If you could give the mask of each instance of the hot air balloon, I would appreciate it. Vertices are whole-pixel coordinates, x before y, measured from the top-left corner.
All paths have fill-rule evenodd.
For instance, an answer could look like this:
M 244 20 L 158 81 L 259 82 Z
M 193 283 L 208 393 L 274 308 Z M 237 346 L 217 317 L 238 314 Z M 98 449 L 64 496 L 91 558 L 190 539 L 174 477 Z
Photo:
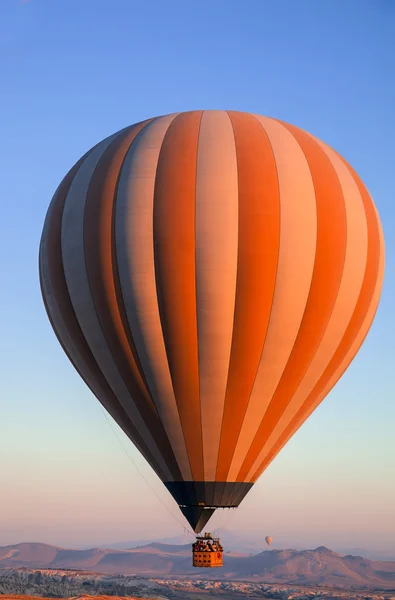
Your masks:
M 384 244 L 380 221 L 372 199 L 355 171 L 336 151 L 307 132 L 276 119 L 234 111 L 192 111 L 153 118 L 128 127 L 103 140 L 86 153 L 65 176 L 52 199 L 43 228 L 39 257 L 41 288 L 48 317 L 64 351 L 89 388 L 146 459 L 176 501 L 194 531 L 200 533 L 216 508 L 237 507 L 268 465 L 335 385 L 359 350 L 372 323 L 380 298 L 384 266 Z
M 269 544 L 269 547 L 272 543 L 272 541 L 273 541 L 271 536 L 267 536 L 266 535 L 265 540 L 268 546 Z

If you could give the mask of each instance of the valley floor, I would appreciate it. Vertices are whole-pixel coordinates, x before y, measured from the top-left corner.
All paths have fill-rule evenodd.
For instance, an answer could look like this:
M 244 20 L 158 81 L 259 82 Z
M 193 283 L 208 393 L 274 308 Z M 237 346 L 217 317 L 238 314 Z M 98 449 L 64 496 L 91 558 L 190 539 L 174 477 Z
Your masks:
M 139 599 L 150 600 L 211 600 L 216 597 L 222 600 L 258 600 L 262 599 L 293 600 L 395 600 L 395 591 L 343 590 L 324 587 L 235 581 L 222 581 L 146 578 L 141 576 L 107 575 L 62 570 L 34 569 L 22 569 L 12 570 L 0 570 L 0 600 L 38 600 L 42 598 L 63 598 L 101 600 Z

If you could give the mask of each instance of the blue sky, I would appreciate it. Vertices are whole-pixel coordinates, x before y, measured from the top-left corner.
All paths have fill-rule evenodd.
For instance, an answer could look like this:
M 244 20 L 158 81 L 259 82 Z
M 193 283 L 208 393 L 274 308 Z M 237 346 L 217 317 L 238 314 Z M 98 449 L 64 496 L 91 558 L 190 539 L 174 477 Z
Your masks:
M 0 404 L 0 544 L 31 540 L 74 546 L 182 533 L 182 529 L 146 485 L 120 445 L 97 402 L 85 388 L 63 354 L 48 323 L 40 295 L 37 264 L 38 246 L 46 210 L 58 182 L 82 153 L 104 137 L 129 124 L 151 116 L 195 108 L 239 109 L 277 117 L 304 128 L 336 148 L 358 171 L 376 202 L 384 227 L 387 256 L 385 283 L 377 318 L 363 348 L 340 383 L 269 468 L 227 526 L 261 534 L 271 533 L 280 544 L 391 548 L 395 533 L 395 476 L 394 325 L 393 294 L 395 290 L 394 185 L 395 147 L 395 4 L 390 0 L 275 1 L 259 0 L 202 0 L 198 2 L 146 0 L 2 0 L 0 7 L 0 157 L 1 173 L 0 270 L 1 274 L 0 361 L 2 368 Z M 130 443 L 118 432 L 126 449 L 166 505 L 175 513 L 177 509 Z

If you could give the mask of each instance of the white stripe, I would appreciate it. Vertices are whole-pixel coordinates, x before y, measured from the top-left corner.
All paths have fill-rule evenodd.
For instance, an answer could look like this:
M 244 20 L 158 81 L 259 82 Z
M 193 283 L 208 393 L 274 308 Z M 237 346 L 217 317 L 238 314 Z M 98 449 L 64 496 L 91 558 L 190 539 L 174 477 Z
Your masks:
M 155 177 L 160 150 L 167 129 L 176 116 L 175 114 L 159 118 L 149 123 L 137 137 L 127 154 L 121 172 L 118 188 L 115 213 L 115 231 L 117 262 L 123 299 L 127 318 L 142 369 L 150 391 L 184 479 L 191 480 L 192 476 L 186 447 L 173 389 L 162 331 L 156 290 L 153 237 L 153 216 Z
M 336 171 L 343 191 L 346 212 L 347 234 L 347 243 L 343 274 L 331 317 L 324 334 L 309 367 L 291 400 L 266 443 L 262 451 L 250 471 L 249 477 L 255 473 L 293 418 L 306 400 L 331 360 L 348 326 L 360 294 L 366 267 L 368 244 L 368 235 L 365 211 L 362 199 L 357 186 L 349 171 L 333 150 L 323 145 L 319 140 L 315 140 L 326 152 Z
M 119 132 L 99 144 L 85 160 L 75 177 L 68 193 L 65 204 L 62 223 L 62 253 L 66 280 L 70 296 L 77 318 L 86 340 L 102 372 L 120 403 L 152 453 L 168 479 L 173 479 L 169 470 L 163 459 L 153 438 L 139 412 L 120 374 L 108 347 L 100 325 L 92 297 L 85 265 L 84 246 L 84 214 L 87 194 L 91 178 L 101 157 L 110 144 L 119 134 Z
M 355 357 L 366 337 L 372 324 L 380 299 L 382 287 L 382 280 L 384 273 L 385 260 L 384 251 L 384 240 L 379 217 L 378 219 L 380 242 L 380 258 L 378 274 L 375 287 L 371 301 L 361 328 L 345 357 L 338 368 L 333 375 L 321 394 L 317 397 L 314 403 L 303 417 L 303 420 L 297 423 L 282 445 L 283 448 L 288 441 L 308 418 L 325 398 L 347 369 L 350 364 Z M 281 448 L 271 457 L 271 459 L 265 467 L 265 470 L 278 454 Z M 255 480 L 261 475 L 264 469 L 262 467 L 256 476 Z
M 200 127 L 197 162 L 196 199 L 196 294 L 198 337 L 200 396 L 201 404 L 204 468 L 205 480 L 214 482 L 216 474 L 232 341 L 236 288 L 238 233 L 238 180 L 236 150 L 232 124 L 226 112 L 212 111 L 204 111 Z
M 256 434 L 284 371 L 299 331 L 310 288 L 314 266 L 317 232 L 317 212 L 314 188 L 309 167 L 303 152 L 294 137 L 283 125 L 272 119 L 256 116 L 267 134 L 272 147 L 277 169 L 280 195 L 280 238 L 278 267 L 272 309 L 265 342 L 256 378 L 227 480 L 235 480 L 238 474 L 253 439 Z
M 54 328 L 78 370 L 86 380 L 92 391 L 98 397 L 103 397 L 103 392 L 92 377 L 83 358 L 75 345 L 66 325 L 59 310 L 53 291 L 49 272 L 48 259 L 48 255 L 51 250 L 47 246 L 49 231 L 52 221 L 52 214 L 57 193 L 56 192 L 48 209 L 41 239 L 39 257 L 40 269 L 43 291 L 43 295 L 45 299 L 48 311 L 53 323 Z

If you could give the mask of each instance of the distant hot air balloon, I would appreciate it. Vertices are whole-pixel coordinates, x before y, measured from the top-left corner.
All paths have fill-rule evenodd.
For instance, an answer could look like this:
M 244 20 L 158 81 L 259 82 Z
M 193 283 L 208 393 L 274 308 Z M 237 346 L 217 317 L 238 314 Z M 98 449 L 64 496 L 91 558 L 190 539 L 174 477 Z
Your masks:
M 373 321 L 381 293 L 384 265 L 384 243 L 378 215 L 369 193 L 351 166 L 329 146 L 297 127 L 263 116 L 229 111 L 193 111 L 150 119 L 123 129 L 90 149 L 67 174 L 56 191 L 47 214 L 40 246 L 40 279 L 46 310 L 59 342 L 84 381 L 157 473 L 195 531 L 199 533 L 217 507 L 237 507 L 263 471 L 334 386 L 357 353 Z
M 269 544 L 269 547 L 272 543 L 272 541 L 273 541 L 271 536 L 267 536 L 266 535 L 265 540 L 268 546 Z

